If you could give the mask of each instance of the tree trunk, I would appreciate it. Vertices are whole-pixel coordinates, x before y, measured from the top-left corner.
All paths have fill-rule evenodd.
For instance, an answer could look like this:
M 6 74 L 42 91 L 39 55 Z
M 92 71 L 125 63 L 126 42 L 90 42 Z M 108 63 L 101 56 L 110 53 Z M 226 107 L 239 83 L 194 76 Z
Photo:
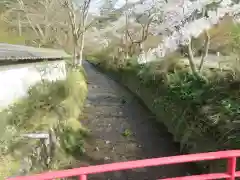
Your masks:
M 128 14 L 128 12 L 126 12 L 125 17 L 125 24 L 126 22 L 125 27 L 125 58 L 128 59 L 129 57 L 128 41 L 128 32 L 129 24 L 128 17 L 129 19 Z M 126 0 L 125 5 L 126 3 L 126 7 L 128 4 L 128 0 Z
M 208 54 L 208 52 L 210 44 L 210 35 L 208 31 L 206 29 L 204 33 L 205 33 L 205 40 L 203 52 L 201 58 L 200 64 L 198 69 L 199 71 L 200 73 L 203 67 L 204 62 Z
M 73 47 L 74 45 L 73 50 L 73 62 L 74 66 L 76 63 L 76 56 L 77 52 L 76 54 L 77 46 L 75 42 L 74 41 Z
M 18 13 L 18 26 L 19 36 L 22 36 L 22 30 L 20 18 L 20 13 Z
M 192 38 L 189 39 L 188 50 L 188 58 L 190 67 L 193 75 L 195 75 L 196 77 L 200 77 L 199 76 L 196 66 L 194 62 L 194 57 L 192 49 Z
M 84 43 L 84 32 L 83 32 L 80 37 L 80 47 L 78 51 L 78 62 L 77 62 L 79 66 L 82 66 L 83 57 Z

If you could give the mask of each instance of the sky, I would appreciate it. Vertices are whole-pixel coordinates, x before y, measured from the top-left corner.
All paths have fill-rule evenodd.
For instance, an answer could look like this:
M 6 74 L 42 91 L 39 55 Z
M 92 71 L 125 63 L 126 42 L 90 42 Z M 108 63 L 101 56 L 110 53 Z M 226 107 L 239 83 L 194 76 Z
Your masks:
M 116 7 L 117 5 L 117 7 L 121 7 L 125 4 L 125 0 L 118 0 Z M 140 0 L 128 0 L 129 3 L 133 3 L 138 1 Z
M 97 13 L 98 15 L 99 11 L 99 8 L 102 4 L 103 0 L 96 0 L 92 1 L 89 11 L 92 13 Z M 121 7 L 125 4 L 125 0 L 118 0 L 116 4 L 116 8 L 120 8 Z M 133 3 L 138 1 L 140 0 L 128 0 L 129 3 Z

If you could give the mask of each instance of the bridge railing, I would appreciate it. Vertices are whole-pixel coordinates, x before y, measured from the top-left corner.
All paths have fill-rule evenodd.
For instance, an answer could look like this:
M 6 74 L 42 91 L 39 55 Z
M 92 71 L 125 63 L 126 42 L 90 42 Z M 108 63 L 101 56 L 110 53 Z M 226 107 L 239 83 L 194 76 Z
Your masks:
M 168 178 L 163 180 L 199 180 L 222 179 L 224 178 L 228 180 L 233 180 L 237 177 L 240 177 L 240 171 L 236 171 L 236 165 L 237 157 L 240 157 L 240 150 L 230 150 L 226 151 L 222 151 L 203 153 L 184 155 L 166 157 L 149 159 L 116 163 L 84 167 L 66 170 L 49 172 L 44 173 L 30 176 L 26 176 L 10 178 L 7 180 L 49 180 L 57 178 L 79 177 L 79 180 L 87 180 L 87 175 L 108 172 L 124 170 L 140 168 L 155 166 L 169 165 L 182 163 L 202 161 L 222 159 L 227 159 L 227 168 L 226 172 L 220 173 L 216 173 L 196 175 L 181 177 Z

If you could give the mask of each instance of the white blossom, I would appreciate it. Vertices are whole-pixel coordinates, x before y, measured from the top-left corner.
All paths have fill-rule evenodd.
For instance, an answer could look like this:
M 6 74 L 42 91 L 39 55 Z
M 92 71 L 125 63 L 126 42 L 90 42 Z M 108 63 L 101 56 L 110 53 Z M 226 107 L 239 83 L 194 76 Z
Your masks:
M 187 45 L 192 37 L 196 38 L 206 30 L 209 30 L 213 25 L 218 24 L 225 15 L 232 16 L 236 21 L 239 20 L 240 8 L 240 4 L 233 3 L 232 0 L 168 0 L 167 2 L 164 0 L 146 0 L 141 4 L 139 4 L 127 11 L 126 11 L 129 15 L 130 29 L 136 26 L 134 15 L 147 13 L 151 12 L 151 16 L 153 19 L 149 27 L 149 31 L 154 35 L 158 36 L 160 35 L 162 39 L 161 43 L 157 47 L 139 55 L 139 63 L 146 63 L 152 60 L 156 60 L 156 56 L 161 57 L 165 56 L 168 52 L 174 51 L 178 49 L 179 45 Z M 123 14 L 118 20 L 107 25 L 105 28 L 100 31 L 98 31 L 99 35 L 97 38 L 103 37 L 103 35 L 110 36 L 114 37 L 112 41 L 119 40 L 123 37 L 124 30 L 125 24 L 125 17 Z M 206 6 L 213 3 L 216 3 L 216 7 L 212 10 L 207 10 L 208 17 L 203 16 L 203 10 L 205 10 Z M 102 44 L 106 45 L 111 44 L 105 40 L 101 40 Z
M 203 7 L 209 4 L 214 1 L 204 0 L 200 0 L 192 2 L 188 1 L 178 1 L 178 6 L 174 9 L 173 7 L 165 10 L 165 11 L 170 10 L 174 12 L 166 12 L 164 18 L 165 22 L 163 24 L 164 28 L 174 32 L 172 34 L 164 37 L 162 43 L 156 49 L 156 51 L 165 52 L 169 52 L 174 51 L 181 45 L 187 45 L 191 37 L 198 37 L 204 30 L 208 30 L 215 24 L 219 23 L 220 19 L 226 15 L 234 16 L 240 13 L 240 4 L 233 5 L 229 0 L 223 0 L 219 6 L 216 11 L 208 11 L 208 18 L 204 17 L 197 19 L 192 20 L 194 21 L 189 21 L 184 24 L 183 21 L 187 18 L 195 11 L 201 11 Z M 179 30 L 173 29 L 177 26 Z M 176 8 L 182 5 L 182 8 Z M 162 54 L 161 52 L 156 54 Z

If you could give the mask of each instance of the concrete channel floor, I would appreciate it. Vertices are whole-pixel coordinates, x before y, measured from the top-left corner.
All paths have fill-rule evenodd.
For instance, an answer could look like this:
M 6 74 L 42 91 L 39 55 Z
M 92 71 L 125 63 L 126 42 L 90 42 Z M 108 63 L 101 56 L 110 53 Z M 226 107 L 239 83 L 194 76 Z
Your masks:
M 89 92 L 85 105 L 83 125 L 89 128 L 94 140 L 86 145 L 86 152 L 84 160 L 85 165 L 94 165 L 108 163 L 159 157 L 170 156 L 179 154 L 179 148 L 173 141 L 171 136 L 163 125 L 156 125 L 154 122 L 154 117 L 150 111 L 142 105 L 136 97 L 122 86 L 99 71 L 86 61 L 84 61 L 83 65 L 87 74 Z M 150 180 L 168 177 L 184 176 L 191 174 L 195 169 L 192 164 L 182 164 L 178 165 L 175 165 L 159 167 L 146 168 L 108 173 L 94 175 L 88 176 L 93 180 L 111 179 L 112 180 Z

